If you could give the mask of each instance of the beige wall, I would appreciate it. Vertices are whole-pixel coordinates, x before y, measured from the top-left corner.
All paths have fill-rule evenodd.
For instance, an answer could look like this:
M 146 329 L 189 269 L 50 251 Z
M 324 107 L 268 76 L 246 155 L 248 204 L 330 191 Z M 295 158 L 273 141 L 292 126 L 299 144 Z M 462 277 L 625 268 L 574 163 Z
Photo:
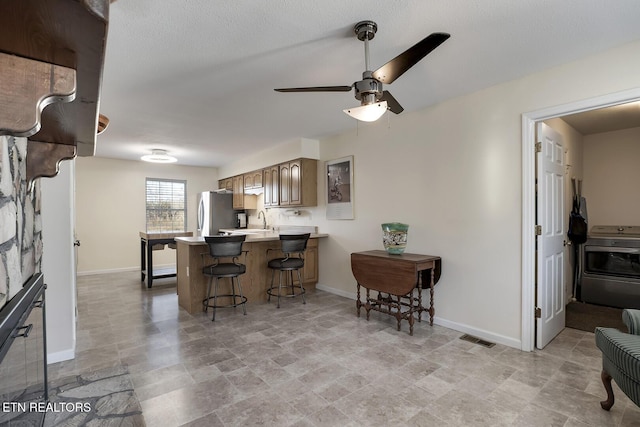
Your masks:
M 320 196 L 318 208 L 304 209 L 302 218 L 285 218 L 279 210 L 271 209 L 269 215 L 280 222 L 313 224 L 331 235 L 320 243 L 320 286 L 348 296 L 355 296 L 356 284 L 350 270 L 350 252 L 382 248 L 380 224 L 389 221 L 401 221 L 410 224 L 407 252 L 440 255 L 443 259 L 443 274 L 436 291 L 436 315 L 438 323 L 460 330 L 472 332 L 486 339 L 517 347 L 521 346 L 522 162 L 521 115 L 526 113 L 633 88 L 640 87 L 640 46 L 639 42 L 481 91 L 447 101 L 424 110 L 383 119 L 376 123 L 359 125 L 357 130 L 320 141 L 320 162 L 354 154 L 355 183 L 355 221 L 326 221 L 324 197 Z M 322 166 L 319 170 L 320 195 L 326 194 Z M 286 157 L 293 158 L 300 154 L 294 150 Z
M 585 174 L 583 192 L 588 201 L 588 210 L 589 226 L 598 225 L 640 225 L 640 197 L 638 187 L 640 180 L 640 128 L 633 128 L 619 131 L 588 135 L 584 139 L 584 160 Z
M 145 230 L 145 178 L 187 179 L 188 216 L 187 223 L 188 231 L 195 231 L 196 223 L 196 193 L 217 188 L 218 172 L 213 168 L 190 167 L 91 157 L 78 157 L 76 161 L 76 237 L 82 242 L 78 250 L 78 273 L 120 270 L 139 268 L 140 262 L 140 243 L 139 232 Z M 175 250 L 154 251 L 154 265 L 175 265 Z
M 347 296 L 355 296 L 356 284 L 350 270 L 350 252 L 382 248 L 380 224 L 389 221 L 401 221 L 410 224 L 408 252 L 438 255 L 443 258 L 442 278 L 436 289 L 436 315 L 438 323 L 477 334 L 483 338 L 517 347 L 521 345 L 522 161 L 521 117 L 523 113 L 640 87 L 640 41 L 543 72 L 447 101 L 418 112 L 408 112 L 372 123 L 359 125 L 356 130 L 319 141 L 319 206 L 305 210 L 302 217 L 286 218 L 279 210 L 271 209 L 269 215 L 279 222 L 291 222 L 317 225 L 331 236 L 320 243 L 320 286 Z M 323 161 L 355 155 L 355 219 L 342 221 L 325 220 Z M 109 247 L 124 251 L 125 247 L 133 249 L 124 266 L 137 262 L 136 232 L 144 225 L 142 197 L 137 201 L 131 198 L 131 217 L 134 209 L 142 215 L 139 223 L 125 232 L 117 225 L 108 232 L 121 234 Z M 294 143 L 291 148 L 268 157 L 269 164 L 301 156 L 301 148 Z M 108 184 L 111 176 L 122 173 L 106 164 L 100 181 Z M 241 163 L 224 168 L 221 177 L 244 171 Z M 125 172 L 130 177 L 117 181 L 132 183 L 146 174 Z M 101 223 L 108 227 L 110 214 L 101 214 Z M 85 174 L 94 170 L 78 170 L 79 185 Z M 254 161 L 246 170 L 265 166 Z M 84 224 L 87 235 L 96 225 Z M 114 211 L 107 202 L 102 202 L 106 211 Z M 110 194 L 119 194 L 115 189 L 109 189 Z M 118 266 L 115 259 L 109 265 Z

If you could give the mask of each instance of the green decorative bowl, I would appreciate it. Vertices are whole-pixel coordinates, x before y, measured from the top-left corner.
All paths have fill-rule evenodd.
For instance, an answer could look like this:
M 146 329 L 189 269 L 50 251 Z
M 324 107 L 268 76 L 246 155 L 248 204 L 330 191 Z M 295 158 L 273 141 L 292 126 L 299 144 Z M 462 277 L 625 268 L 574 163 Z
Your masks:
M 381 224 L 383 235 L 383 244 L 386 251 L 390 254 L 402 254 L 405 250 L 407 242 L 407 236 L 409 225 L 397 222 L 393 222 L 391 223 L 385 223 Z

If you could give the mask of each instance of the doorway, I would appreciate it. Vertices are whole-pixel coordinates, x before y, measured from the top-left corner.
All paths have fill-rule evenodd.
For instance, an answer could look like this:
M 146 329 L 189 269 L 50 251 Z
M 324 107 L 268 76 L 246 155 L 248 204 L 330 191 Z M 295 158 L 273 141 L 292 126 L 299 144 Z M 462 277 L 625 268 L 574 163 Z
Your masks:
M 554 107 L 527 113 L 522 115 L 522 227 L 522 308 L 522 333 L 521 350 L 526 351 L 532 351 L 535 346 L 535 315 L 536 291 L 535 287 L 536 271 L 536 203 L 535 180 L 536 176 L 535 163 L 536 124 L 545 120 L 627 103 L 640 100 L 640 88 L 638 88 Z

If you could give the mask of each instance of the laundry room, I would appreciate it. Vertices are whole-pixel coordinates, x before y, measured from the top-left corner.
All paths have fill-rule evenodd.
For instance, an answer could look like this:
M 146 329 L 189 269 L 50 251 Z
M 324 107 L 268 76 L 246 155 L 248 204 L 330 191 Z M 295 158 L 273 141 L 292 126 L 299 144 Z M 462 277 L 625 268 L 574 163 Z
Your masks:
M 640 198 L 637 187 L 640 177 L 640 101 L 570 115 L 545 121 L 547 125 L 560 134 L 564 145 L 564 223 L 566 234 L 564 255 L 565 299 L 567 303 L 567 327 L 590 330 L 595 326 L 621 326 L 620 308 L 640 308 Z M 586 235 L 581 238 L 580 222 L 576 222 L 576 218 L 586 223 Z

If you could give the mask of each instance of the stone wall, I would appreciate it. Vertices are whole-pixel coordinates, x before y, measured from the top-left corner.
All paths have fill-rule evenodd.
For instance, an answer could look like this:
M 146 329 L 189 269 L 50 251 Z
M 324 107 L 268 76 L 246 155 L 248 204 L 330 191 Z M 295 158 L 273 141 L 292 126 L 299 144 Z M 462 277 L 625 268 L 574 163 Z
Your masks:
M 27 280 L 35 273 L 40 271 L 42 252 L 40 204 L 40 182 L 36 180 L 32 191 L 28 191 L 28 186 L 26 180 L 26 161 L 27 139 L 23 138 L 0 135 L 0 308 L 19 291 Z

